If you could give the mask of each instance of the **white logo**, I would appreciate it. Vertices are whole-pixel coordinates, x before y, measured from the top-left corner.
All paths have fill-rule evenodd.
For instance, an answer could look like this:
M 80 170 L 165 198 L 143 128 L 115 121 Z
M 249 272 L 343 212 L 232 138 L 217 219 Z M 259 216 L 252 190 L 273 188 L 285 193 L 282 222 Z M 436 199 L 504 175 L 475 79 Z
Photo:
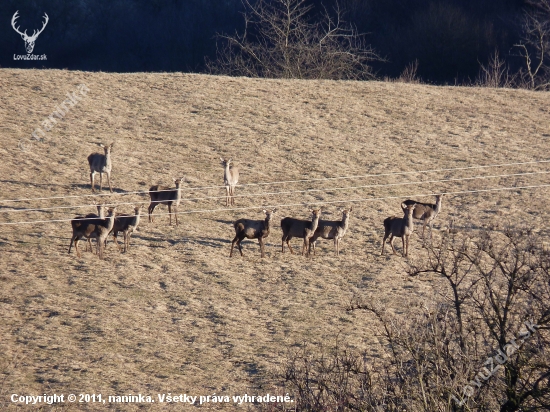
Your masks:
M 22 38 L 25 42 L 25 47 L 28 54 L 32 53 L 35 45 L 35 41 L 44 29 L 48 23 L 49 19 L 48 14 L 44 13 L 45 20 L 41 29 L 39 30 L 34 30 L 32 36 L 28 36 L 26 33 L 26 29 L 24 32 L 19 31 L 19 27 L 16 27 L 16 21 L 18 17 L 18 11 L 16 11 L 12 18 L 11 23 L 13 28 L 17 33 L 21 35 Z

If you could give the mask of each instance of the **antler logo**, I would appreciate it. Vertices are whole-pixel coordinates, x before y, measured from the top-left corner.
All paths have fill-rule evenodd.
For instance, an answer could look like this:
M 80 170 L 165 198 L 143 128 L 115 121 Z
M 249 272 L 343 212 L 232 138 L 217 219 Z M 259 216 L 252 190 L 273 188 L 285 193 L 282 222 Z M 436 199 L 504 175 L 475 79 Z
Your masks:
M 28 54 L 32 53 L 35 45 L 35 41 L 44 29 L 48 23 L 49 19 L 48 14 L 44 13 L 45 20 L 41 29 L 39 30 L 34 30 L 32 36 L 27 36 L 26 29 L 23 33 L 19 29 L 20 26 L 16 27 L 16 21 L 19 16 L 17 10 L 12 18 L 11 23 L 13 28 L 17 33 L 21 35 L 22 38 L 25 42 L 25 47 Z

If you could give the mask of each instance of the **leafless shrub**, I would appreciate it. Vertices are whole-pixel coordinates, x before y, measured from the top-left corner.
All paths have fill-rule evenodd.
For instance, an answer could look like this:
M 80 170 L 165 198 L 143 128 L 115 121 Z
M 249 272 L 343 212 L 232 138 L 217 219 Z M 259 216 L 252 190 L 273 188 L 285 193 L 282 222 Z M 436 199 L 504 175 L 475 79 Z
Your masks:
M 403 317 L 390 314 L 373 299 L 353 302 L 348 310 L 363 310 L 380 325 L 379 333 L 385 342 L 382 346 L 388 353 L 375 365 L 365 360 L 364 356 L 339 350 L 326 357 L 296 356 L 288 363 L 284 380 L 294 393 L 299 410 L 323 411 L 330 410 L 403 411 L 498 411 L 505 412 L 550 409 L 550 358 L 548 351 L 550 340 L 550 255 L 543 247 L 543 237 L 530 231 L 492 228 L 475 237 L 458 233 L 446 235 L 439 244 L 428 244 L 429 258 L 409 268 L 409 276 L 439 275 L 443 281 L 443 288 L 433 304 L 412 303 L 402 308 L 407 315 Z
M 418 77 L 417 73 L 419 62 L 417 59 L 415 61 L 408 64 L 400 75 L 396 80 L 398 82 L 417 84 L 421 83 L 421 79 Z
M 217 61 L 206 63 L 210 73 L 240 76 L 278 78 L 321 79 L 373 79 L 374 74 L 369 63 L 381 59 L 365 40 L 365 36 L 357 32 L 356 28 L 344 22 L 342 18 L 343 14 L 338 6 L 331 14 L 326 9 L 319 20 L 314 21 L 310 18 L 312 6 L 306 4 L 306 0 L 259 0 L 255 2 L 243 0 L 246 10 L 244 14 L 245 31 L 241 34 L 217 36 L 223 41 L 218 46 Z
M 511 74 L 508 66 L 504 60 L 500 58 L 498 50 L 496 50 L 489 58 L 487 65 L 480 64 L 480 71 L 475 83 L 477 86 L 493 88 L 509 88 L 514 87 L 517 76 Z

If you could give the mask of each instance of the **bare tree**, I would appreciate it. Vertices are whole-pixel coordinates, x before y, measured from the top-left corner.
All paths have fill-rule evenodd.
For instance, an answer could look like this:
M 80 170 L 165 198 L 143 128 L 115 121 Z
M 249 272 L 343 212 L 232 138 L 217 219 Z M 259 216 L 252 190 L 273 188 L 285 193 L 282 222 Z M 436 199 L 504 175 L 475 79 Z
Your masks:
M 518 44 L 514 45 L 518 51 L 518 55 L 525 61 L 525 68 L 519 72 L 521 80 L 520 86 L 535 90 L 548 90 L 550 87 L 550 0 L 525 0 L 533 8 L 525 13 L 522 22 L 522 39 Z
M 370 62 L 377 60 L 382 60 L 365 40 L 365 36 L 361 34 L 351 25 L 345 23 L 342 18 L 344 12 L 337 6 L 332 14 L 325 9 L 318 20 L 311 18 L 312 6 L 306 4 L 306 0 L 259 0 L 255 2 L 242 0 L 246 9 L 244 13 L 245 29 L 242 34 L 222 35 L 217 36 L 223 41 L 218 46 L 217 60 L 206 64 L 211 73 L 255 77 L 315 79 L 373 79 L 374 75 Z
M 375 362 L 367 361 L 362 353 L 351 353 L 341 346 L 331 353 L 320 356 L 295 354 L 288 363 L 283 380 L 296 394 L 296 402 L 303 410 L 430 411 L 498 411 L 502 412 L 550 410 L 550 253 L 542 247 L 546 237 L 531 231 L 491 228 L 474 237 L 470 234 L 448 234 L 437 244 L 427 245 L 428 258 L 409 268 L 409 276 L 439 275 L 442 282 L 432 302 L 418 301 L 402 302 L 401 310 L 406 316 L 392 314 L 372 296 L 352 302 L 347 310 L 363 310 L 379 324 L 378 335 L 386 354 Z

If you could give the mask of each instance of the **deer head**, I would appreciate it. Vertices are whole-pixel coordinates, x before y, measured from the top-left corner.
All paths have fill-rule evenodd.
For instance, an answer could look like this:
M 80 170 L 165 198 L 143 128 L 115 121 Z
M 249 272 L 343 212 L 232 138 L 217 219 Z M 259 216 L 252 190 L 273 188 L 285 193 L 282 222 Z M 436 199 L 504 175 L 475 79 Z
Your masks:
M 28 54 L 32 53 L 34 48 L 36 39 L 46 26 L 49 20 L 48 14 L 44 13 L 45 20 L 41 29 L 39 30 L 34 30 L 32 36 L 28 36 L 25 29 L 24 33 L 19 30 L 19 26 L 16 28 L 16 21 L 19 16 L 17 10 L 12 18 L 11 23 L 13 28 L 17 33 L 21 35 L 22 38 L 25 42 L 25 47 Z

